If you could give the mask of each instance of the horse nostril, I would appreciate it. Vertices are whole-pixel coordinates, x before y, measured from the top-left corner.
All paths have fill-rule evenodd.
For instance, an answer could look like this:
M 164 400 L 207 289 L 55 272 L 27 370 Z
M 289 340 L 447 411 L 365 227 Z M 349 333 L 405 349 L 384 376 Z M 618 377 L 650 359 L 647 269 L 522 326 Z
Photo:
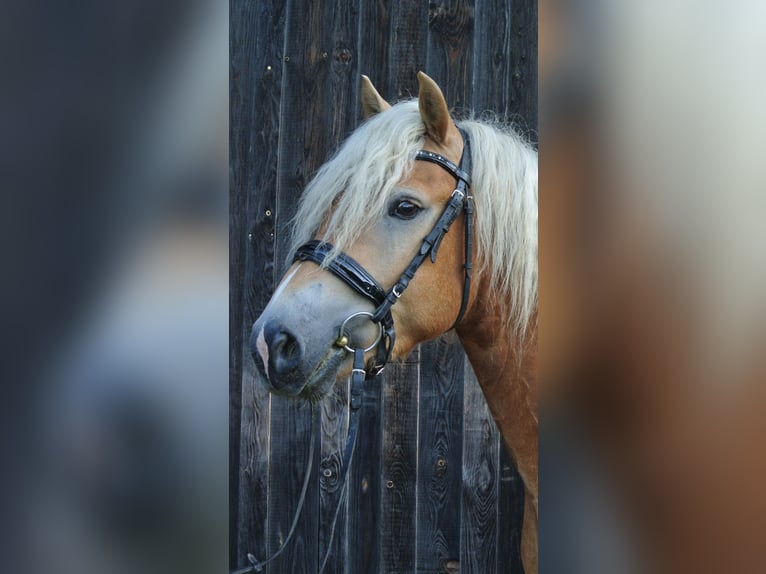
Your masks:
M 297 339 L 293 334 L 286 330 L 281 330 L 273 336 L 269 346 L 275 373 L 279 375 L 284 375 L 296 369 L 300 364 L 302 356 L 302 349 Z

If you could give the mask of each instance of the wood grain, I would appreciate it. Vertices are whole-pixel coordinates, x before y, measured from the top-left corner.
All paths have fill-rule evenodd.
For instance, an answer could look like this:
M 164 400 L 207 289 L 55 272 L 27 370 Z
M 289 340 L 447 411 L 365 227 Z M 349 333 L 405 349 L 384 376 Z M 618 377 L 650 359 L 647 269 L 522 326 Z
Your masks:
M 232 208 L 230 225 L 231 265 L 232 269 L 230 303 L 233 313 L 230 323 L 231 385 L 231 424 L 235 429 L 230 446 L 230 460 L 239 467 L 231 470 L 230 493 L 239 499 L 230 520 L 237 522 L 232 530 L 238 536 L 230 536 L 230 562 L 232 567 L 243 567 L 248 551 L 263 557 L 267 551 L 266 544 L 269 453 L 269 398 L 255 378 L 255 370 L 248 348 L 250 326 L 266 304 L 274 287 L 274 221 L 271 215 L 276 199 L 277 140 L 280 128 L 279 118 L 281 63 L 284 11 L 281 2 L 248 3 L 238 0 L 230 4 L 231 15 L 240 25 L 233 28 L 231 36 L 231 106 L 230 159 Z
M 382 429 L 384 422 L 381 412 L 383 376 L 365 382 L 356 450 L 350 472 L 347 553 L 347 574 L 362 573 L 376 574 L 380 572 L 381 522 L 381 472 L 380 468 L 382 457 Z
M 513 63 L 511 51 L 511 4 L 505 0 L 476 0 L 475 27 L 482 32 L 476 34 L 475 48 L 473 56 L 473 66 L 476 78 L 473 91 L 474 114 L 480 116 L 487 111 L 501 120 L 507 120 L 510 108 L 510 87 L 513 70 Z
M 389 364 L 383 378 L 382 411 L 385 422 L 383 429 L 383 438 L 381 529 L 381 573 L 402 572 L 411 569 L 416 557 L 416 520 L 417 514 L 416 501 L 418 434 L 419 352 L 417 348 L 404 363 Z
M 367 75 L 383 97 L 389 101 L 393 99 L 391 84 L 389 78 L 392 71 L 388 65 L 389 61 L 391 17 L 391 6 L 389 2 L 379 2 L 361 2 L 360 7 L 359 32 L 359 52 L 358 56 L 359 66 L 359 73 Z M 360 103 L 357 98 L 356 107 L 356 116 L 360 120 L 363 116 Z
M 336 384 L 336 394 L 321 406 L 322 423 L 321 444 L 319 526 L 319 561 L 323 559 L 328 549 L 328 545 L 332 545 L 324 572 L 328 574 L 344 572 L 347 561 L 347 528 L 348 501 L 343 503 L 337 518 L 334 535 L 332 535 L 332 523 L 339 503 L 342 485 L 339 480 L 343 462 L 342 457 L 348 431 L 349 417 L 349 384 Z M 326 111 L 322 116 L 326 123 L 324 130 L 329 137 L 328 153 L 337 148 L 356 125 L 353 102 L 356 98 L 357 43 L 359 0 L 335 0 L 328 15 L 328 27 L 332 29 L 332 34 L 327 45 L 321 55 L 322 60 L 330 62 L 326 72 L 329 102 Z
M 420 411 L 418 466 L 418 548 L 417 565 L 418 571 L 440 571 L 449 560 L 458 560 L 460 555 L 460 505 L 454 502 L 459 500 L 462 476 L 463 422 L 463 387 L 465 356 L 454 334 L 421 346 L 421 380 L 419 401 Z
M 394 26 L 391 31 L 390 63 L 391 91 L 392 96 L 395 100 L 399 100 L 417 96 L 418 90 L 417 73 L 426 68 L 428 23 L 428 2 L 409 2 L 401 0 L 392 4 Z
M 385 99 L 392 101 L 417 95 L 417 71 L 423 69 L 440 84 L 453 110 L 491 111 L 536 139 L 537 120 L 537 3 L 533 0 L 452 0 L 369 2 L 359 0 L 231 2 L 230 7 L 230 181 L 231 205 L 230 228 L 230 461 L 230 567 L 243 567 L 247 551 L 262 558 L 277 548 L 290 523 L 305 470 L 311 422 L 307 408 L 269 397 L 262 388 L 248 348 L 249 331 L 286 267 L 289 223 L 307 181 L 362 119 L 358 98 L 360 73 L 368 74 Z M 501 442 L 460 345 L 444 340 L 425 344 L 402 365 L 390 365 L 386 376 L 365 384 L 357 454 L 350 470 L 349 499 L 340 516 L 327 572 L 361 573 L 424 572 L 521 572 L 518 545 L 523 504 L 521 483 Z M 331 517 L 338 494 L 337 474 L 348 425 L 348 385 L 340 385 L 334 399 L 321 405 L 315 470 L 296 540 L 269 572 L 315 572 L 328 541 Z
M 533 142 L 537 143 L 538 110 L 537 63 L 537 21 L 538 15 L 537 0 L 515 0 L 512 4 L 510 55 L 510 64 L 513 71 L 509 88 L 510 99 L 508 113 L 516 128 Z
M 458 115 L 463 115 L 472 105 L 474 17 L 474 0 L 432 0 L 429 4 L 429 22 L 427 72 L 441 87 L 451 110 L 455 110 Z
M 497 473 L 500 436 L 494 421 L 491 416 L 471 366 L 466 362 L 466 376 L 464 396 L 464 427 L 461 543 L 460 570 L 461 574 L 495 572 L 497 561 L 496 555 L 497 505 L 498 489 Z

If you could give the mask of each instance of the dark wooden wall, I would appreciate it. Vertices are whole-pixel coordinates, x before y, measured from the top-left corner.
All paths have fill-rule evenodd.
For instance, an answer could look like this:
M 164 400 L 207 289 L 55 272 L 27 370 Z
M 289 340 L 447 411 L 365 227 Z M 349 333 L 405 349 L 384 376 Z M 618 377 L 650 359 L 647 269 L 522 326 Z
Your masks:
M 365 73 L 389 102 L 417 94 L 416 72 L 424 70 L 439 83 L 456 113 L 493 111 L 535 141 L 537 125 L 537 0 L 425 0 L 413 1 L 313 0 L 231 0 L 230 141 L 231 218 L 230 223 L 230 389 L 231 393 L 230 566 L 245 566 L 248 551 L 262 559 L 277 549 L 288 530 L 298 499 L 307 460 L 311 420 L 309 409 L 263 392 L 246 345 L 250 327 L 266 304 L 283 270 L 287 244 L 286 223 L 294 213 L 301 191 L 317 169 L 362 119 L 358 98 L 360 74 Z M 357 453 L 350 474 L 349 501 L 341 513 L 327 572 L 362 574 L 409 572 L 447 572 L 506 573 L 521 571 L 518 546 L 523 504 L 522 484 L 504 448 L 471 369 L 456 340 L 444 339 L 420 346 L 403 365 L 389 367 L 383 377 L 366 387 Z M 267 571 L 315 573 L 329 537 L 329 524 L 339 490 L 340 457 L 348 422 L 345 388 L 340 400 L 323 404 L 313 480 L 295 540 Z

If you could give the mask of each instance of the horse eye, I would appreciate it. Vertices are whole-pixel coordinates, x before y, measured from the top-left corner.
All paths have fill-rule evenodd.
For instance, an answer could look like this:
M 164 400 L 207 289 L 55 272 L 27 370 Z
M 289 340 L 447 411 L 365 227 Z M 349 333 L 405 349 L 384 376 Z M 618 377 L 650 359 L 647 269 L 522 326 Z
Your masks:
M 407 200 L 402 200 L 396 204 L 396 205 L 391 211 L 391 215 L 405 220 L 412 219 L 417 216 L 421 208 L 412 202 Z

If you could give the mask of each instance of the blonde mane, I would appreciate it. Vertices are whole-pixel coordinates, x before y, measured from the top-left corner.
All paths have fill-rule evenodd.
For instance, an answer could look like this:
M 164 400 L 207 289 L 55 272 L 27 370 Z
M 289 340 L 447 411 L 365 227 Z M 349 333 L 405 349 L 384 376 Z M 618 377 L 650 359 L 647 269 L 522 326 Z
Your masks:
M 472 191 L 476 207 L 475 239 L 478 251 L 477 273 L 490 276 L 490 291 L 500 301 L 507 327 L 521 339 L 537 307 L 537 152 L 512 130 L 483 121 L 456 122 L 470 134 L 472 156 Z M 305 190 L 293 223 L 291 254 L 300 245 L 313 238 L 325 222 L 325 237 L 332 236 L 335 249 L 331 256 L 348 249 L 369 226 L 383 213 L 397 183 L 406 178 L 413 167 L 415 154 L 424 145 L 425 131 L 416 99 L 400 103 L 370 119 L 353 132 L 333 158 L 323 165 Z

